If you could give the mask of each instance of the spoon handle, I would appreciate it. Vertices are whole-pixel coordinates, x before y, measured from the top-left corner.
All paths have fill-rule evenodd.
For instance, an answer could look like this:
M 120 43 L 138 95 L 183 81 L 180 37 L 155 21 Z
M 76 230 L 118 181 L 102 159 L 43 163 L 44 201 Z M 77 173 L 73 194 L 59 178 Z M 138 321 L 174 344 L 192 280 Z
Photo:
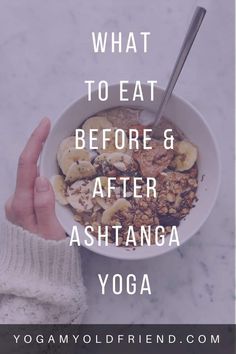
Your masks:
M 206 13 L 206 9 L 201 7 L 197 7 L 195 11 L 191 22 L 177 59 L 173 70 L 167 87 L 163 95 L 155 117 L 155 121 L 153 125 L 154 129 L 157 126 L 162 116 L 167 103 L 171 95 L 183 67 L 191 48 L 200 27 L 204 17 Z

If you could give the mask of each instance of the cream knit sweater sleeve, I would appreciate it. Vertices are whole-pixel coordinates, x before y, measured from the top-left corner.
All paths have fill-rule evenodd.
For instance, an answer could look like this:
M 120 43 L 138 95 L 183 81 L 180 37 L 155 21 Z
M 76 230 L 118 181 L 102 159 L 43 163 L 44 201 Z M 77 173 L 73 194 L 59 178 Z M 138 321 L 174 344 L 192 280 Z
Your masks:
M 52 324 L 81 323 L 82 317 L 86 309 L 85 290 L 82 277 L 80 259 L 78 248 L 70 247 L 68 239 L 61 241 L 47 241 L 23 229 L 8 222 L 4 222 L 1 227 L 0 240 L 0 323 L 14 324 Z

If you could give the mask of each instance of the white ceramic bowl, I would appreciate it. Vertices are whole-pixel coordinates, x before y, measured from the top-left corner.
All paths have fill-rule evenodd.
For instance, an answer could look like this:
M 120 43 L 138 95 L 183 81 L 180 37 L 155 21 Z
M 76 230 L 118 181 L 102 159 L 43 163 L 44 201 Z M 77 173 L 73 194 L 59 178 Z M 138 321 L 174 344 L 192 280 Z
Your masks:
M 178 231 L 181 245 L 191 238 L 199 229 L 207 219 L 214 205 L 218 192 L 220 177 L 220 164 L 216 144 L 211 132 L 206 122 L 201 114 L 190 104 L 177 96 L 173 95 L 168 104 L 165 114 L 175 125 L 181 129 L 191 142 L 198 146 L 199 156 L 198 160 L 199 176 L 199 184 L 197 195 L 199 199 L 195 208 L 192 209 L 186 219 L 181 221 Z M 92 95 L 92 101 L 88 101 L 87 96 L 82 97 L 68 107 L 58 120 L 55 123 L 45 144 L 41 158 L 40 167 L 40 173 L 49 178 L 53 175 L 58 174 L 58 169 L 56 159 L 56 155 L 59 144 L 66 137 L 72 134 L 77 127 L 87 118 L 102 110 L 118 106 L 141 107 L 153 111 L 156 109 L 161 94 L 163 90 L 159 88 L 155 88 L 155 97 L 158 97 L 152 103 L 150 100 L 150 87 L 143 84 L 144 101 L 140 104 L 132 101 L 128 102 L 120 102 L 119 97 L 119 85 L 114 85 L 109 87 L 109 97 L 108 101 L 104 102 L 99 101 L 96 90 Z M 96 239 L 94 245 L 88 248 L 96 253 L 118 259 L 127 259 L 131 260 L 148 258 L 163 254 L 177 246 L 175 244 L 170 247 L 166 242 L 164 246 L 149 246 L 137 247 L 135 251 L 131 251 L 121 247 L 117 247 L 111 243 L 109 246 L 98 246 Z M 77 224 L 80 235 L 84 235 L 83 226 L 75 222 L 70 208 L 56 204 L 56 213 L 61 223 L 68 234 L 71 234 L 72 226 Z M 134 84 L 129 84 L 128 89 L 128 97 L 132 98 Z M 200 180 L 204 174 L 203 181 Z

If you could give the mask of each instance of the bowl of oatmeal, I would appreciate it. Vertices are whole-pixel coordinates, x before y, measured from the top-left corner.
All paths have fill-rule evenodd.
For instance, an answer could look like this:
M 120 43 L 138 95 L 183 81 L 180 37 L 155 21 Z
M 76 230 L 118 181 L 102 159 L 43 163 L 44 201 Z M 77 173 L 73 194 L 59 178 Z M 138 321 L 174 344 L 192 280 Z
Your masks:
M 149 101 L 149 86 L 143 86 L 144 102 L 132 102 L 133 85 L 129 83 L 130 101 L 119 101 L 119 85 L 109 86 L 109 100 L 104 102 L 99 101 L 97 93 L 93 92 L 91 102 L 86 96 L 78 100 L 67 109 L 55 123 L 43 150 L 40 167 L 41 174 L 50 178 L 56 195 L 56 213 L 67 234 L 71 236 L 75 244 L 82 245 L 99 254 L 120 259 L 141 259 L 160 255 L 183 244 L 195 234 L 206 220 L 215 202 L 218 190 L 220 171 L 219 160 L 216 145 L 211 132 L 202 116 L 193 106 L 182 99 L 173 95 L 168 104 L 165 114 L 154 134 L 151 121 L 139 118 L 143 109 L 154 112 L 163 90 L 155 87 L 155 101 Z M 164 134 L 167 130 L 173 137 L 173 148 L 166 148 Z

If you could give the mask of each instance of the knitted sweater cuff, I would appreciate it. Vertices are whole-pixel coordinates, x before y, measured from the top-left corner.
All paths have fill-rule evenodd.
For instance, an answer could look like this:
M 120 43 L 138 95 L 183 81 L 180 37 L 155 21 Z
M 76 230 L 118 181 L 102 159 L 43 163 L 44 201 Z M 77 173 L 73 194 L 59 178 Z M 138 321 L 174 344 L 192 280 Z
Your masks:
M 16 226 L 6 221 L 1 225 L 0 242 L 0 292 L 20 296 L 36 297 L 37 299 L 46 301 L 53 296 L 53 301 L 58 304 L 68 298 L 68 304 L 75 296 L 81 303 L 81 307 L 86 307 L 85 292 L 81 270 L 80 254 L 77 247 L 69 246 L 69 239 L 58 241 L 45 240 L 36 235 L 29 232 L 18 226 Z

